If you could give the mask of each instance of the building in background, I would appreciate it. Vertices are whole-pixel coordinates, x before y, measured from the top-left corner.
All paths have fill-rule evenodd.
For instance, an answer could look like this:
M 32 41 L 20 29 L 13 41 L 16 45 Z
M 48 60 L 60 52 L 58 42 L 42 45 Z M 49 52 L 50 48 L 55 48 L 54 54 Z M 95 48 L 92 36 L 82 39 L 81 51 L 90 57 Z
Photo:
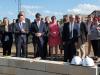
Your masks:
M 100 10 L 96 10 L 94 11 L 89 15 L 91 15 L 95 16 L 100 17 Z

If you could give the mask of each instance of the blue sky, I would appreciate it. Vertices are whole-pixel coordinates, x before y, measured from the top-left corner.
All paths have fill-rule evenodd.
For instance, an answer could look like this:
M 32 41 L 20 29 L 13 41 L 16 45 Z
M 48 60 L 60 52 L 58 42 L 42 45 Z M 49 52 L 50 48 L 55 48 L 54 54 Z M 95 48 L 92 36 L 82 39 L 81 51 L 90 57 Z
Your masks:
M 58 19 L 63 17 L 61 16 L 64 14 L 72 14 L 70 13 L 75 14 L 89 14 L 94 10 L 100 10 L 100 0 L 21 0 L 22 6 L 22 10 L 24 10 L 26 14 L 26 17 L 30 18 L 32 21 L 34 18 L 35 13 L 39 12 L 44 16 L 42 17 L 49 15 L 47 16 L 51 16 L 53 15 L 57 16 Z M 18 5 L 17 1 L 19 0 L 1 0 L 0 5 L 0 19 L 1 19 L 6 16 L 11 20 L 14 18 L 16 18 L 18 13 L 18 8 L 17 3 Z

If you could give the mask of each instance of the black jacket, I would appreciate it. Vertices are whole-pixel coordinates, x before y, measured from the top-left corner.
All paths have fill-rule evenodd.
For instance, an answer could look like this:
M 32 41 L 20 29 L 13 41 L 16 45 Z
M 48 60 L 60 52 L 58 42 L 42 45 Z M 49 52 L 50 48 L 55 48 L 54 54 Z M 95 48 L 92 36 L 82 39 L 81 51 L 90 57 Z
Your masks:
M 31 33 L 33 37 L 33 42 L 37 43 L 38 42 L 41 40 L 43 41 L 41 42 L 45 41 L 46 35 L 47 37 L 46 32 L 46 27 L 45 23 L 41 21 L 40 23 L 40 27 L 38 28 L 36 21 L 34 22 L 32 22 L 31 27 L 30 31 L 31 29 Z M 35 33 L 39 33 L 38 32 L 43 33 L 45 34 L 40 37 L 35 36 Z
M 8 32 L 5 31 L 5 26 L 3 24 L 1 27 L 1 32 L 0 30 L 1 34 L 1 42 L 3 43 L 7 42 L 11 42 L 12 43 L 13 42 L 13 38 L 12 33 L 13 35 L 12 29 L 12 25 L 9 25 L 8 28 Z M 6 37 L 7 35 L 9 38 L 9 40 L 7 41 L 5 41 Z
M 86 42 L 87 40 L 87 31 L 88 33 L 86 26 L 87 25 L 83 22 L 81 22 L 80 27 L 80 36 L 82 43 Z
M 70 39 L 70 34 L 71 36 L 69 27 L 70 23 L 68 22 L 69 23 L 64 23 L 62 34 L 62 38 L 63 42 L 67 42 L 71 40 L 74 44 L 74 42 L 77 42 L 78 38 L 78 33 L 76 29 L 73 29 L 73 37 L 74 38 Z

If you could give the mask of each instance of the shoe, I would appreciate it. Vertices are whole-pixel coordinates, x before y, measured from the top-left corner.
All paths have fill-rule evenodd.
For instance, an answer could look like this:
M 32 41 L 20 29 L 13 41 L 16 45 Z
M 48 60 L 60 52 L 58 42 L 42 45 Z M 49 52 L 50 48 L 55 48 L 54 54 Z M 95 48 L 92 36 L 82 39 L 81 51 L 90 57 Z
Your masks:
M 96 56 L 94 57 L 93 58 L 94 61 L 98 60 L 98 57 Z
M 36 60 L 41 60 L 41 57 L 37 57 L 37 58 L 34 59 Z

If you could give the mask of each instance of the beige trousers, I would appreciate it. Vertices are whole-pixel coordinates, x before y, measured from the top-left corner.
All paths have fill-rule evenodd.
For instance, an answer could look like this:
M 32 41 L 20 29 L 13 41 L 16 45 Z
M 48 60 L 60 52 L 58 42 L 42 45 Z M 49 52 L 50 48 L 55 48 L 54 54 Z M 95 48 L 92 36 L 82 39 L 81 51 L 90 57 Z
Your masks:
M 76 45 L 75 45 L 77 50 L 78 56 L 81 56 L 79 57 L 84 58 L 86 55 L 86 51 L 85 53 L 86 47 L 86 43 L 82 44 L 82 42 L 80 38 L 78 38 L 78 41 Z

